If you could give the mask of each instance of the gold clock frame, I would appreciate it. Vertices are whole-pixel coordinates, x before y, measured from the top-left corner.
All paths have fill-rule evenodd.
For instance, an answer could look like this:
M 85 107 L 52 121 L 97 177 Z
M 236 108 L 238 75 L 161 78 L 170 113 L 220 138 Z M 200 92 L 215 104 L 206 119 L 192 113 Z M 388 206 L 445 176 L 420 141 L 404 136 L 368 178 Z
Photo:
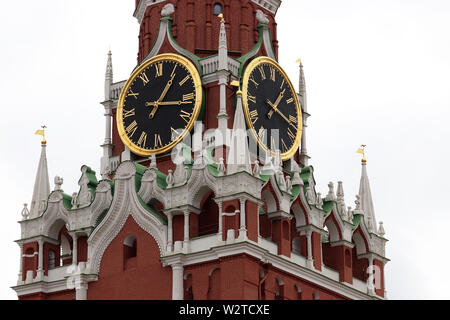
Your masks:
M 267 64 L 272 66 L 278 70 L 282 74 L 290 89 L 294 93 L 293 95 L 295 106 L 297 110 L 297 121 L 298 125 L 296 137 L 292 146 L 289 150 L 281 154 L 281 157 L 283 161 L 287 160 L 294 156 L 300 145 L 303 130 L 302 111 L 301 105 L 296 92 L 289 77 L 280 65 L 273 59 L 264 56 L 256 58 L 249 63 L 244 72 L 243 79 L 243 90 L 242 96 L 244 113 L 247 125 L 250 129 L 252 135 L 259 145 L 263 150 L 271 152 L 272 156 L 275 156 L 275 152 L 266 146 L 260 139 L 252 123 L 248 103 L 248 91 L 250 75 L 260 64 Z
M 123 88 L 120 95 L 117 107 L 116 119 L 119 136 L 124 144 L 126 146 L 135 154 L 145 157 L 162 154 L 171 150 L 186 137 L 187 134 L 193 129 L 195 122 L 198 118 L 201 111 L 203 96 L 202 84 L 199 72 L 191 61 L 184 57 L 176 54 L 167 53 L 158 55 L 146 61 L 136 69 L 133 72 Z M 125 131 L 123 120 L 123 111 L 125 99 L 131 86 L 140 74 L 151 65 L 161 61 L 174 61 L 184 66 L 191 75 L 194 82 L 195 92 L 196 96 L 194 108 L 192 116 L 188 124 L 178 138 L 174 140 L 166 146 L 156 149 L 149 150 L 137 146 L 129 139 Z

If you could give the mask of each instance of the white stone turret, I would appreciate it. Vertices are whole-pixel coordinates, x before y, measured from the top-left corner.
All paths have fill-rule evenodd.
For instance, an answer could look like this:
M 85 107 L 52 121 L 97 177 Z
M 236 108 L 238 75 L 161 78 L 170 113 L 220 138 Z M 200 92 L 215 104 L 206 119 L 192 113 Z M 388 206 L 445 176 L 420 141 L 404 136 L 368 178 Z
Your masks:
M 230 148 L 227 162 L 228 166 L 227 173 L 230 175 L 239 172 L 245 171 L 252 175 L 252 169 L 249 149 L 248 146 L 247 134 L 244 115 L 242 104 L 242 93 L 238 91 L 237 96 L 237 105 L 235 113 L 234 123 L 231 138 Z
M 108 57 L 106 70 L 105 79 L 105 101 L 107 101 L 111 99 L 111 86 L 113 82 L 113 71 L 112 58 L 112 54 L 111 49 L 108 53 Z
M 228 128 L 228 121 L 229 117 L 227 113 L 226 105 L 227 101 L 226 92 L 226 87 L 228 83 L 229 74 L 228 59 L 228 52 L 227 37 L 225 25 L 225 21 L 222 14 L 218 16 L 221 20 L 220 25 L 220 29 L 218 51 L 218 65 L 219 63 L 218 72 L 218 81 L 220 88 L 220 100 L 219 113 L 217 117 L 218 121 L 219 130 L 221 130 L 223 136 L 225 136 L 226 129 Z
M 101 175 L 105 177 L 113 170 L 110 167 L 110 158 L 112 155 L 112 113 L 113 105 L 111 93 L 111 87 L 113 83 L 113 75 L 112 54 L 110 49 L 108 55 L 106 70 L 105 79 L 105 101 L 102 103 L 105 109 L 105 137 L 104 141 L 102 145 L 103 151 L 103 155 L 101 159 Z
M 301 162 L 304 166 L 308 166 L 309 160 L 310 158 L 307 151 L 307 142 L 306 135 L 307 121 L 310 116 L 308 112 L 307 103 L 306 82 L 303 67 L 301 60 L 300 61 L 300 65 L 299 88 L 299 96 L 302 109 L 303 121 L 303 127 L 301 144 L 300 157 Z
M 364 217 L 366 225 L 371 233 L 377 233 L 377 223 L 375 218 L 375 214 L 373 202 L 371 192 L 369 180 L 366 167 L 368 162 L 364 159 L 362 161 L 362 172 L 361 177 L 359 194 L 361 206 L 361 208 L 364 212 Z
M 41 144 L 41 154 L 38 166 L 32 199 L 29 218 L 32 219 L 38 217 L 42 214 L 46 207 L 48 198 L 50 193 L 50 187 L 48 171 L 46 153 L 46 142 L 44 139 Z

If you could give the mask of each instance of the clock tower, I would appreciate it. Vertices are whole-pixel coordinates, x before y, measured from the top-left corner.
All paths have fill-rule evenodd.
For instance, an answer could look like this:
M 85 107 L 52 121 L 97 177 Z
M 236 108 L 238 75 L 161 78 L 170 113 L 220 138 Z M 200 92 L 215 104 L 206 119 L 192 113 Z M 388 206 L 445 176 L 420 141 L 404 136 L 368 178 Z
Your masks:
M 360 191 L 353 208 L 346 205 L 342 182 L 330 183 L 325 197 L 319 192 L 306 149 L 307 106 L 305 76 L 300 62 L 300 82 L 295 86 L 278 61 L 278 48 L 276 15 L 282 0 L 137 0 L 134 14 L 140 26 L 136 67 L 124 81 L 114 82 L 112 52 L 108 53 L 105 81 L 105 134 L 99 175 L 88 166 L 81 167 L 80 190 L 70 196 L 62 191 L 62 178 L 55 178 L 55 189 L 49 193 L 44 143 L 33 198 L 40 199 L 40 205 L 22 211 L 20 248 L 21 252 L 20 274 L 15 289 L 20 299 L 117 299 L 232 300 L 385 299 L 384 266 L 386 262 L 384 225 L 377 226 L 367 172 L 367 161 L 363 159 Z

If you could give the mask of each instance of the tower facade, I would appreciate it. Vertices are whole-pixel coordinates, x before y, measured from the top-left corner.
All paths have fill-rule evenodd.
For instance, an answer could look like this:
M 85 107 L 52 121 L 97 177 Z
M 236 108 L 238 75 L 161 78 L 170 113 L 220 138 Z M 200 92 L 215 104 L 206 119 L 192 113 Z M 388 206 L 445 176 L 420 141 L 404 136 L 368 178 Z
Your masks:
M 385 299 L 384 266 L 387 262 L 383 224 L 377 229 L 365 161 L 363 165 L 360 192 L 353 208 L 346 205 L 342 182 L 338 182 L 337 193 L 332 182 L 325 198 L 318 192 L 306 148 L 307 110 L 305 76 L 300 63 L 300 81 L 296 90 L 277 61 L 278 53 L 276 14 L 281 0 L 136 0 L 135 16 L 140 24 L 137 66 L 127 81 L 114 82 L 111 51 L 108 56 L 105 84 L 105 132 L 99 177 L 90 167 L 82 166 L 78 192 L 70 196 L 62 191 L 62 179 L 56 176 L 54 190 L 50 193 L 44 143 L 30 211 L 25 207 L 22 213 L 20 245 L 21 255 L 19 278 L 13 288 L 21 299 L 212 299 L 287 299 Z

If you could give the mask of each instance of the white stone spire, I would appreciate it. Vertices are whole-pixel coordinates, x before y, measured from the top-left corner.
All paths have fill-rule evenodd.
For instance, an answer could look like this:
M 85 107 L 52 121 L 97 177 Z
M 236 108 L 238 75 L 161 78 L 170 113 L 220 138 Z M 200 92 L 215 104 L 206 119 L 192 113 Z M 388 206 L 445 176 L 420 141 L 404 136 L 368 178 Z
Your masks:
M 233 130 L 232 130 L 230 147 L 227 164 L 228 166 L 228 174 L 233 174 L 239 172 L 245 171 L 251 174 L 252 170 L 249 150 L 248 145 L 247 134 L 242 104 L 242 93 L 239 91 L 237 94 L 237 104 L 234 121 Z
M 30 219 L 38 217 L 42 214 L 46 207 L 48 198 L 50 193 L 50 187 L 48 171 L 46 153 L 46 142 L 44 139 L 41 144 L 41 154 L 38 166 L 31 204 L 30 211 Z
M 300 156 L 300 161 L 307 167 L 310 158 L 307 151 L 306 135 L 307 121 L 310 116 L 308 112 L 307 104 L 306 81 L 304 73 L 303 65 L 300 59 L 299 61 L 300 70 L 299 83 L 299 93 L 300 101 L 302 109 L 303 121 L 303 125 L 301 145 Z
M 375 233 L 377 232 L 377 225 L 371 192 L 369 180 L 366 167 L 368 162 L 363 158 L 362 165 L 362 172 L 360 186 L 359 195 L 361 204 L 361 208 L 364 212 L 364 218 L 367 226 L 370 232 Z
M 220 25 L 219 41 L 218 48 L 218 83 L 220 87 L 220 99 L 219 112 L 217 116 L 218 120 L 218 126 L 221 131 L 224 137 L 226 131 L 229 117 L 227 113 L 226 105 L 227 101 L 226 92 L 226 87 L 228 83 L 229 74 L 228 61 L 228 53 L 227 36 L 225 24 L 225 20 L 222 14 L 218 16 L 221 20 Z
M 113 82 L 113 71 L 112 58 L 112 54 L 111 50 L 109 50 L 105 77 L 105 101 L 107 101 L 111 99 L 111 86 Z

